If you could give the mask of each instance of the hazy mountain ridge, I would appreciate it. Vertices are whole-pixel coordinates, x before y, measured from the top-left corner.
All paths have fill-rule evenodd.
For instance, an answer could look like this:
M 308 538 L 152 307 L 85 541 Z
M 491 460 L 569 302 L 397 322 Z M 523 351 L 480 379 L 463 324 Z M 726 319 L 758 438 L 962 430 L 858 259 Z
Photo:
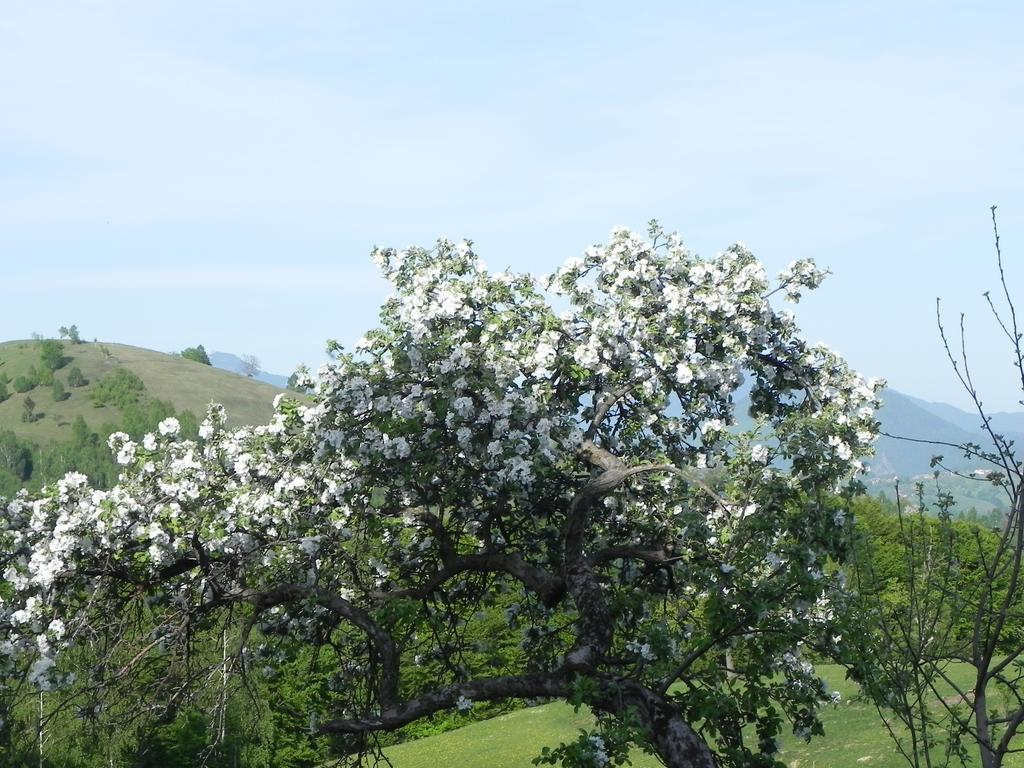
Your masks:
M 909 395 L 904 395 L 918 406 L 968 431 L 982 430 L 982 417 L 975 411 L 966 411 L 946 403 L 926 401 Z M 991 426 L 996 432 L 1015 440 L 1019 445 L 1024 439 L 1024 412 L 1011 412 L 1001 411 L 988 414 Z
M 235 373 L 246 378 L 250 378 L 282 388 L 286 388 L 289 376 L 269 373 L 262 370 L 250 377 L 243 373 L 244 365 L 240 356 L 231 353 L 221 352 L 213 352 L 209 357 L 212 366 L 218 369 Z
M 991 448 L 991 441 L 981 428 L 981 417 L 945 403 L 927 401 L 888 388 L 883 394 L 884 405 L 878 414 L 882 432 L 888 434 L 880 437 L 876 445 L 876 454 L 870 462 L 874 475 L 912 476 L 931 472 L 930 461 L 932 456 L 941 455 L 945 466 L 959 470 L 967 470 L 985 466 L 979 460 L 966 458 L 956 448 L 935 443 L 950 443 L 956 445 L 971 442 L 978 444 L 983 450 Z M 990 415 L 993 428 L 1020 446 L 1024 446 L 1024 432 L 1018 431 L 1018 424 L 1024 425 L 1024 413 L 1001 412 Z

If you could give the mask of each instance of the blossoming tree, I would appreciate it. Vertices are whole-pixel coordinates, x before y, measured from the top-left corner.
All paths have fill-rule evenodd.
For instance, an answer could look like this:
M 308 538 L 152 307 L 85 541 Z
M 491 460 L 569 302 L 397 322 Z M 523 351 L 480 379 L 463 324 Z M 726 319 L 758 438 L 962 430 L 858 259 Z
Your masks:
M 336 653 L 337 696 L 310 720 L 315 731 L 347 738 L 354 755 L 375 732 L 393 730 L 437 712 L 492 700 L 558 698 L 588 704 L 599 717 L 595 731 L 543 754 L 541 760 L 600 766 L 621 757 L 632 742 L 655 752 L 668 766 L 771 765 L 784 722 L 805 736 L 820 729 L 815 712 L 830 696 L 801 654 L 808 646 L 833 651 L 842 640 L 832 621 L 832 601 L 842 586 L 829 563 L 843 554 L 847 523 L 833 493 L 855 473 L 873 438 L 876 384 L 862 382 L 831 350 L 802 341 L 790 313 L 772 307 L 773 293 L 796 299 L 824 277 L 809 261 L 796 262 L 771 285 L 759 263 L 741 245 L 703 261 L 653 223 L 647 239 L 622 228 L 545 280 L 486 269 L 467 243 L 438 242 L 433 249 L 377 250 L 374 257 L 396 291 L 382 309 L 379 327 L 319 372 L 312 401 L 279 397 L 271 424 L 229 432 L 221 408 L 212 407 L 196 442 L 180 439 L 173 418 L 137 444 L 121 433 L 110 437 L 123 473 L 112 491 L 94 490 L 73 473 L 35 498 L 23 494 L 7 503 L 0 538 L 5 583 L 0 610 L 0 663 L 47 689 L 69 685 L 67 659 L 76 647 L 103 642 L 110 661 L 92 673 L 89 690 L 132 685 L 145 665 L 184 653 L 198 628 L 218 627 L 225 646 L 208 668 L 241 676 L 274 664 L 298 645 L 318 643 Z M 515 663 L 467 664 L 462 657 L 466 628 L 499 605 L 522 650 Z M 428 658 L 436 662 L 429 681 L 408 671 Z M 749 395 L 749 415 L 735 413 L 739 388 Z M 195 672 L 179 688 L 209 685 Z

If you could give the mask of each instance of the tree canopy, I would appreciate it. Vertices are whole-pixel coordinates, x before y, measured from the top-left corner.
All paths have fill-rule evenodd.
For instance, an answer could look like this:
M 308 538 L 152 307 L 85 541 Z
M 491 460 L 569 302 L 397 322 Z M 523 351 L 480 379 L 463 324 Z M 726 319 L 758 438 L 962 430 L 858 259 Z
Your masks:
M 195 361 L 208 366 L 212 365 L 208 355 L 203 345 L 201 343 L 195 347 L 190 347 L 182 350 L 180 354 L 183 358 Z
M 653 223 L 647 238 L 621 228 L 546 279 L 487 270 L 468 242 L 439 241 L 433 248 L 378 249 L 373 256 L 396 291 L 381 310 L 380 325 L 311 380 L 312 402 L 279 395 L 270 424 L 229 431 L 221 408 L 212 406 L 196 440 L 184 440 L 173 417 L 138 442 L 119 432 L 109 439 L 123 472 L 115 488 L 100 492 L 74 472 L 34 498 L 23 493 L 8 503 L 0 527 L 0 557 L 6 583 L 0 616 L 0 666 L 44 688 L 74 688 L 67 659 L 83 644 L 103 642 L 112 652 L 82 693 L 153 691 L 152 681 L 189 655 L 194 631 L 220 628 L 224 657 L 194 660 L 173 689 L 203 702 L 206 679 L 196 664 L 242 676 L 286 665 L 301 649 L 316 645 L 336 657 L 334 695 L 310 706 L 310 728 L 335 738 L 354 763 L 373 745 L 373 736 L 447 709 L 506 699 L 560 698 L 588 705 L 599 715 L 597 729 L 579 742 L 544 752 L 543 761 L 604 766 L 635 743 L 655 751 L 668 766 L 774 765 L 775 739 L 787 718 L 800 735 L 820 732 L 816 709 L 831 698 L 806 659 L 808 649 L 838 653 L 843 639 L 832 618 L 845 589 L 832 563 L 844 556 L 850 526 L 837 492 L 857 473 L 874 437 L 877 382 L 863 382 L 832 350 L 803 341 L 791 313 L 773 307 L 772 296 L 796 299 L 824 277 L 809 261 L 795 262 L 774 281 L 742 245 L 702 260 Z M 466 643 L 474 623 L 499 608 L 522 653 L 501 655 Z M 749 391 L 751 427 L 736 426 L 736 392 Z

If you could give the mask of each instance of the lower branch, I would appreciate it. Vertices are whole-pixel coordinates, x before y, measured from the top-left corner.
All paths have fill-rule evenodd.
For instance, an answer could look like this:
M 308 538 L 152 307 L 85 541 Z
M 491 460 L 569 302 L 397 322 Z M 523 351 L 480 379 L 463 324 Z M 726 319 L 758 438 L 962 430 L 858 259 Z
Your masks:
M 362 718 L 338 719 L 325 722 L 319 728 L 320 733 L 365 733 L 379 731 L 391 731 L 442 710 L 455 707 L 460 698 L 477 701 L 486 701 L 516 698 L 565 698 L 570 690 L 570 682 L 566 675 L 555 673 L 505 676 L 454 684 L 384 709 L 378 715 Z

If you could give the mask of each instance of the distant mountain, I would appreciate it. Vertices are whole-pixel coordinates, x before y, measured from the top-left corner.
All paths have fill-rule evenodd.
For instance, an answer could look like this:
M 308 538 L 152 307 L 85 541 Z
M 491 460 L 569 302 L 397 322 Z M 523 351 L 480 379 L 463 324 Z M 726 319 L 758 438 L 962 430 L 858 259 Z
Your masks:
M 876 444 L 876 454 L 871 460 L 872 474 L 879 476 L 911 476 L 929 473 L 931 456 L 942 455 L 946 466 L 958 469 L 967 469 L 977 467 L 979 462 L 966 459 L 955 449 L 925 441 L 958 444 L 969 442 L 982 443 L 983 437 L 976 428 L 979 420 L 947 404 L 926 402 L 887 388 L 882 394 L 883 406 L 878 413 L 882 431 L 894 437 L 881 436 Z
M 951 496 L 954 502 L 952 512 L 956 515 L 996 515 L 995 524 L 1006 507 L 1007 499 L 1005 491 L 971 470 L 993 468 L 977 459 L 968 459 L 954 447 L 883 436 L 876 442 L 876 454 L 869 463 L 872 471 L 864 478 L 870 490 L 892 496 L 896 489 L 895 477 L 900 477 L 899 494 L 915 504 L 918 483 L 923 493 L 925 508 L 935 512 L 940 492 Z M 926 401 L 892 390 L 886 390 L 882 396 L 885 405 L 878 413 L 882 431 L 894 436 L 959 444 L 972 441 L 985 450 L 991 449 L 991 439 L 981 430 L 981 417 L 947 404 Z M 1011 429 L 1024 421 L 1024 413 L 992 413 L 992 420 L 995 430 L 1024 448 L 1024 433 Z M 943 466 L 960 471 L 960 476 L 944 473 L 937 478 L 928 477 L 935 471 L 929 466 L 932 455 L 943 455 Z
M 982 427 L 982 420 L 978 412 L 969 412 L 944 403 L 931 402 L 908 396 L 916 405 L 968 431 L 979 431 Z M 996 412 L 989 414 L 991 425 L 996 432 L 1014 440 L 1017 445 L 1024 446 L 1024 412 Z
M 980 429 L 980 418 L 943 403 L 931 403 L 887 388 L 882 394 L 883 407 L 876 414 L 884 434 L 875 443 L 875 455 L 868 461 L 872 478 L 912 477 L 931 473 L 930 460 L 935 455 L 943 455 L 943 464 L 951 469 L 968 470 L 982 467 L 981 461 L 964 458 L 961 452 L 952 447 L 935 443 L 961 444 L 973 442 L 987 448 L 991 443 Z M 1024 413 L 1000 413 L 992 420 L 1024 449 L 1024 433 L 1016 433 L 1006 428 L 1024 420 Z M 737 420 L 739 429 L 751 428 L 752 422 L 746 414 L 750 399 L 745 391 L 737 395 Z
M 244 376 L 243 372 L 243 363 L 240 357 L 231 353 L 215 352 L 208 356 L 213 366 L 219 369 Z M 282 388 L 286 388 L 289 377 L 260 371 L 250 378 Z

